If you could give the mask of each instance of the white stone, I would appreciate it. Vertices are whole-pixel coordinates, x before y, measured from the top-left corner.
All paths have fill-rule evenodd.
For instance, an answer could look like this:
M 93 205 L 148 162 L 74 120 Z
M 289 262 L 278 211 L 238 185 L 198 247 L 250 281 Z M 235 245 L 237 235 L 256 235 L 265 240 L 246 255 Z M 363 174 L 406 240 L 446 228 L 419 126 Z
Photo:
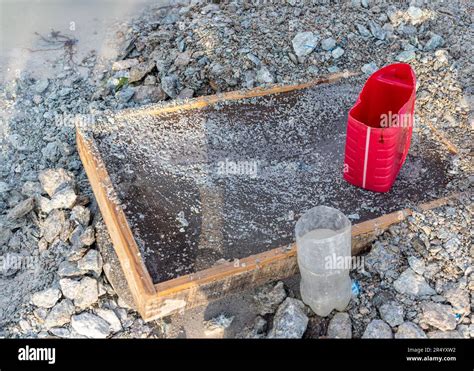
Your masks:
M 332 53 L 332 57 L 335 59 L 337 59 L 341 57 L 344 53 L 344 50 L 340 47 L 338 47 L 331 52 Z
M 85 254 L 83 258 L 78 261 L 78 268 L 85 271 L 89 271 L 93 272 L 98 276 L 101 274 L 102 270 L 102 259 L 100 253 L 96 250 L 91 249 Z
M 93 278 L 89 277 L 83 277 L 80 282 L 78 289 L 74 298 L 74 303 L 78 308 L 84 309 L 94 304 L 98 301 L 98 285 L 97 281 Z
M 37 292 L 32 295 L 31 301 L 35 306 L 45 308 L 50 308 L 54 306 L 61 296 L 61 291 L 56 288 L 49 288 L 42 291 Z
M 407 268 L 394 283 L 394 288 L 400 293 L 409 295 L 420 296 L 434 295 L 436 294 L 435 290 L 430 287 L 423 277 L 417 274 L 410 268 Z
M 95 311 L 96 314 L 108 322 L 113 333 L 116 333 L 121 331 L 122 329 L 122 325 L 120 320 L 114 311 L 109 309 L 97 308 Z
M 439 303 L 427 302 L 421 305 L 423 312 L 420 323 L 432 326 L 442 331 L 453 330 L 457 327 L 457 320 L 454 312 L 452 307 L 448 305 L 444 305 Z
M 74 184 L 74 177 L 72 174 L 61 168 L 57 169 L 47 169 L 43 171 L 39 175 L 39 180 L 45 192 L 51 197 L 55 194 L 57 190 L 67 187 L 72 187 Z
M 319 37 L 311 32 L 300 32 L 293 38 L 292 43 L 295 54 L 299 57 L 303 57 L 310 54 L 316 47 L 319 39 Z
M 48 330 L 53 327 L 57 327 L 62 326 L 70 322 L 70 318 L 74 313 L 74 306 L 72 302 L 68 299 L 64 299 L 55 305 L 48 314 L 45 320 L 44 325 Z
M 113 332 L 108 322 L 102 318 L 96 315 L 89 313 L 85 312 L 80 314 L 71 316 L 71 326 L 78 334 L 83 335 L 89 338 L 106 338 Z

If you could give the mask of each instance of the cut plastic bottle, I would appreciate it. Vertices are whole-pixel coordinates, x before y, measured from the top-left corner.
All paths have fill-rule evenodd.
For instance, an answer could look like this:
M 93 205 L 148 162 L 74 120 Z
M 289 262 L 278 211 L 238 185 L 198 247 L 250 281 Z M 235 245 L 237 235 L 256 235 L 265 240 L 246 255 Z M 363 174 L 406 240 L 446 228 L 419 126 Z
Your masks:
M 351 223 L 345 215 L 336 209 L 325 206 L 318 206 L 305 212 L 296 224 L 295 230 L 297 249 L 297 260 L 301 275 L 300 290 L 303 301 L 312 308 L 314 312 L 320 316 L 328 316 L 334 308 L 342 312 L 347 306 L 352 296 L 351 281 L 349 275 L 351 260 Z
M 389 192 L 406 158 L 410 146 L 414 117 L 416 80 L 414 72 L 409 64 L 403 63 L 397 63 L 385 67 L 377 71 L 369 77 L 362 90 L 356 103 L 349 112 L 346 139 L 344 167 L 344 178 L 352 184 L 365 189 L 377 192 Z

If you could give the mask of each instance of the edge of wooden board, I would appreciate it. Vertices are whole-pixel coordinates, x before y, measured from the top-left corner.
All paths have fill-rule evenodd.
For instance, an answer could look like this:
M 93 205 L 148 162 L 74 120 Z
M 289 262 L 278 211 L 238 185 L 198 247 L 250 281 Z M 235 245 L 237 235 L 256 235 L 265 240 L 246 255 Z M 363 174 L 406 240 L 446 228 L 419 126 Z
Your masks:
M 79 128 L 76 128 L 76 138 L 78 151 L 99 207 L 128 284 L 132 295 L 139 311 L 142 312 L 145 304 L 146 297 L 155 293 L 155 291 L 152 280 L 141 257 L 141 255 L 123 210 L 114 203 L 111 199 L 111 192 L 114 192 L 111 180 L 101 157 L 93 141 L 85 137 Z

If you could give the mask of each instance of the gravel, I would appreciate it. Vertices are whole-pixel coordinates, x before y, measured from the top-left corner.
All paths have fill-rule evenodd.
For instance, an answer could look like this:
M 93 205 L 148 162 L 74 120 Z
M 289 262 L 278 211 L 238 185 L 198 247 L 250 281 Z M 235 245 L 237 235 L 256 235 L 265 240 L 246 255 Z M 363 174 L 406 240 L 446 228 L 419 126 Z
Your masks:
M 444 154 L 452 166 L 447 170 L 454 178 L 448 186 L 450 192 L 464 192 L 469 194 L 432 211 L 417 210 L 405 221 L 391 227 L 371 244 L 364 263 L 365 271 L 351 270 L 351 278 L 361 287 L 345 312 L 332 314 L 325 319 L 315 316 L 282 281 L 267 285 L 255 294 L 256 316 L 242 330 L 242 337 L 388 337 L 403 338 L 474 337 L 471 309 L 474 280 L 472 265 L 472 163 L 470 159 L 473 93 L 472 88 L 472 20 L 465 2 L 458 2 L 415 6 L 378 4 L 362 1 L 328 6 L 270 5 L 263 7 L 242 7 L 235 4 L 188 4 L 145 11 L 141 17 L 118 25 L 111 44 L 122 53 L 118 60 L 104 60 L 92 52 L 82 62 L 81 73 L 63 57 L 55 61 L 62 71 L 55 78 L 33 80 L 27 71 L 0 87 L 0 144 L 0 252 L 8 260 L 30 263 L 23 266 L 8 264 L 0 269 L 0 337 L 165 337 L 167 324 L 160 320 L 148 325 L 115 293 L 103 271 L 103 263 L 95 238 L 96 222 L 100 215 L 75 147 L 73 119 L 90 120 L 99 112 L 137 107 L 147 103 L 200 96 L 276 83 L 298 83 L 335 71 L 361 71 L 367 76 L 386 64 L 398 61 L 410 62 L 417 76 L 417 119 L 411 147 L 421 146 L 423 137 L 438 138 L 440 132 L 458 148 L 458 154 Z M 226 312 L 223 317 L 230 319 L 235 314 Z M 408 161 L 403 169 L 411 171 Z

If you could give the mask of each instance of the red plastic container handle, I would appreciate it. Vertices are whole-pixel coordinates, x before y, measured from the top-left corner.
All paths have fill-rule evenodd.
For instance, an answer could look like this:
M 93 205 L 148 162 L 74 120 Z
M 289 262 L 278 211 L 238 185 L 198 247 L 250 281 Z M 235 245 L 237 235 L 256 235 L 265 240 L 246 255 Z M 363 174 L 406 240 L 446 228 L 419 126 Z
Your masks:
M 406 158 L 410 144 L 414 119 L 414 113 L 416 80 L 414 72 L 409 64 L 397 63 L 385 67 L 372 74 L 366 82 L 355 105 L 349 110 L 346 137 L 344 168 L 344 178 L 352 184 L 365 189 L 377 192 L 389 192 Z

